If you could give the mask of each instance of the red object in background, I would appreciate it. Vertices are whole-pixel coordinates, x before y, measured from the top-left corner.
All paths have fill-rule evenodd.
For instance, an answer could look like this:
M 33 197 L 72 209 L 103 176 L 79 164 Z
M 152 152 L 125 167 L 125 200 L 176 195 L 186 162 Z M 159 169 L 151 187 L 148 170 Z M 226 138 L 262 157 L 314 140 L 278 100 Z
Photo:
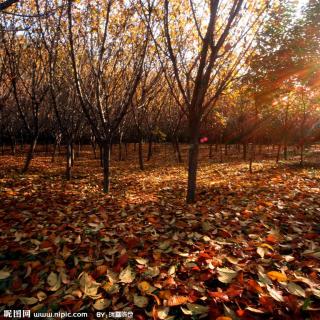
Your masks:
M 208 138 L 206 137 L 204 137 L 200 139 L 200 143 L 204 143 L 208 141 Z

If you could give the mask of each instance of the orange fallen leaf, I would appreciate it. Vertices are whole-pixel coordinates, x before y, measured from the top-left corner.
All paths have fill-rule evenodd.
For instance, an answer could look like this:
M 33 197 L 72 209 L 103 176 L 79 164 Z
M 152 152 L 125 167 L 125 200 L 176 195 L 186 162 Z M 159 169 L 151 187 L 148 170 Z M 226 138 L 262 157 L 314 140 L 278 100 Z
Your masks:
M 229 298 L 227 294 L 223 292 L 209 292 L 209 295 L 213 298 L 215 298 L 221 301 L 227 301 L 225 302 L 229 301 Z
M 266 241 L 274 244 L 278 242 L 278 238 L 274 235 L 273 234 L 269 234 L 266 239 Z
M 167 305 L 170 306 L 176 306 L 184 304 L 189 301 L 188 297 L 184 296 L 171 296 L 168 300 Z
M 107 274 L 108 268 L 106 265 L 101 265 L 97 267 L 96 270 L 96 271 L 100 277 L 101 276 Z
M 249 287 L 250 290 L 251 288 L 251 291 L 259 293 L 263 293 L 263 289 L 262 288 L 255 280 L 251 279 L 250 278 L 247 282 L 247 283 Z
M 283 282 L 287 281 L 287 276 L 284 274 L 280 272 L 276 271 L 271 271 L 267 273 L 268 276 L 271 280 L 275 280 L 279 282 Z

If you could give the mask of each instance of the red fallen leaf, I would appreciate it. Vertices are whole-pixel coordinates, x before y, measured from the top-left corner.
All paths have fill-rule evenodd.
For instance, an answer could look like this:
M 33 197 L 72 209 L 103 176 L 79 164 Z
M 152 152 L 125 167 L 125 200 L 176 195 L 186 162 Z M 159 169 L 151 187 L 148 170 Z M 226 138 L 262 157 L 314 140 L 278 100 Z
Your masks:
M 60 302 L 59 304 L 65 306 L 69 305 L 73 305 L 78 301 L 74 299 L 67 299 L 65 300 Z
M 218 237 L 219 236 L 223 238 L 231 238 L 232 236 L 232 234 L 226 230 L 222 229 L 220 229 L 218 233 Z
M 78 300 L 72 307 L 72 312 L 78 312 L 83 304 L 83 300 Z
M 289 296 L 284 296 L 284 300 L 286 304 L 294 313 L 298 313 L 300 309 L 299 305 L 299 301 L 297 297 L 293 295 L 287 295 Z
M 42 265 L 40 261 L 38 260 L 34 261 L 29 261 L 25 263 L 26 268 L 27 267 L 29 267 L 33 270 L 41 269 L 42 267 Z
M 244 272 L 240 271 L 237 276 L 236 278 L 239 284 L 243 285 L 244 283 L 243 273 Z
M 139 247 L 141 244 L 141 239 L 137 237 L 128 237 L 124 238 L 124 240 L 126 244 L 129 249 L 133 249 Z
M 160 298 L 166 300 L 168 300 L 172 295 L 170 290 L 161 290 L 160 292 L 159 290 L 159 294 L 158 292 Z
M 19 277 L 15 277 L 13 280 L 12 286 L 12 290 L 19 290 L 21 288 L 22 284 L 22 282 L 20 278 Z
M 76 277 L 74 276 L 76 276 L 78 271 L 77 268 L 73 268 L 69 270 L 69 277 L 72 279 Z
M 10 262 L 11 266 L 15 269 L 19 268 L 20 262 L 19 260 L 13 260 L 11 261 Z
M 1 305 L 5 305 L 14 304 L 18 298 L 18 297 L 11 294 L 12 295 L 4 295 L 0 297 L 0 303 Z
M 147 217 L 148 222 L 152 224 L 157 224 L 159 222 L 158 219 L 158 218 L 152 216 L 148 216 L 150 217 Z
M 242 212 L 242 215 L 246 218 L 250 218 L 250 217 L 252 213 L 252 212 L 246 209 Z
M 228 296 L 228 297 L 235 298 L 233 297 L 238 297 L 243 293 L 243 289 L 234 287 L 235 286 L 232 286 L 228 288 L 225 292 Z
M 106 265 L 100 265 L 102 266 L 98 266 L 96 269 L 96 271 L 99 277 L 100 276 L 107 274 L 108 268 Z
M 116 265 L 114 267 L 114 271 L 116 272 L 120 272 L 123 267 L 128 263 L 129 258 L 127 254 L 126 253 L 124 254 L 118 258 Z
M 200 281 L 206 281 L 212 278 L 212 272 L 208 271 L 205 272 L 200 274 Z
M 174 279 L 174 278 L 169 276 L 163 283 L 163 287 L 174 286 L 176 285 L 176 283 Z
M 210 320 L 215 320 L 219 317 L 220 313 L 219 308 L 216 304 L 216 303 L 213 302 L 213 306 L 212 304 L 209 309 L 209 315 L 208 313 L 209 319 Z
M 33 273 L 31 276 L 31 282 L 33 286 L 36 286 L 40 281 L 40 279 L 38 273 Z
M 206 252 L 200 252 L 198 258 L 198 259 L 202 258 L 206 259 L 210 259 L 214 256 L 212 255 L 210 255 Z
M 271 234 L 269 234 L 266 239 L 267 242 L 275 244 L 278 243 L 278 239 L 275 235 Z
M 304 238 L 309 240 L 316 239 L 320 236 L 319 235 L 315 233 L 306 233 L 308 234 L 304 234 Z
M 200 266 L 194 266 L 194 268 L 193 266 L 191 270 L 194 271 L 200 271 L 202 270 L 198 267 Z
M 255 280 L 251 279 L 250 279 L 247 281 L 248 289 L 251 291 L 255 293 L 263 293 L 263 289 L 262 288 Z
M 52 248 L 54 245 L 53 243 L 47 240 L 45 240 L 40 244 L 39 248 L 44 249 L 48 248 Z
M 229 299 L 228 295 L 224 292 L 208 292 L 209 296 L 211 296 L 211 297 L 219 300 L 222 301 L 228 302 L 229 300 Z
M 176 227 L 181 228 L 187 228 L 189 226 L 186 222 L 182 221 L 179 221 L 175 223 Z
M 94 253 L 94 249 L 91 247 L 90 247 L 88 252 L 88 256 L 91 257 L 93 257 Z
M 260 296 L 259 299 L 260 304 L 262 305 L 265 310 L 272 313 L 274 308 L 274 301 L 271 297 L 265 296 Z
M 243 317 L 245 314 L 245 310 L 239 309 L 236 311 L 236 313 L 239 317 Z
M 199 298 L 199 297 L 196 291 L 194 290 L 191 291 L 193 292 L 190 292 L 188 296 L 189 300 L 189 302 L 193 303 L 197 301 Z

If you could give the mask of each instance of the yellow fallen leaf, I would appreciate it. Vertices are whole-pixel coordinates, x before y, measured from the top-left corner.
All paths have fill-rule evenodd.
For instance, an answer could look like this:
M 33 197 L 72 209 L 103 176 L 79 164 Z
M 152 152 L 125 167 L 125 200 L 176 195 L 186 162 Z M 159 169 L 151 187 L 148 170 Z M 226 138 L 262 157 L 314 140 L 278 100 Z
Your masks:
M 267 273 L 268 277 L 272 280 L 277 280 L 279 282 L 283 282 L 287 281 L 287 276 L 284 274 L 280 272 L 276 271 L 271 271 Z
M 274 251 L 274 248 L 270 245 L 266 243 L 264 243 L 260 245 L 260 247 L 264 247 L 269 249 L 273 251 Z
M 140 291 L 144 292 L 148 292 L 150 287 L 150 284 L 148 282 L 144 281 L 140 282 L 138 285 L 138 289 L 139 287 Z

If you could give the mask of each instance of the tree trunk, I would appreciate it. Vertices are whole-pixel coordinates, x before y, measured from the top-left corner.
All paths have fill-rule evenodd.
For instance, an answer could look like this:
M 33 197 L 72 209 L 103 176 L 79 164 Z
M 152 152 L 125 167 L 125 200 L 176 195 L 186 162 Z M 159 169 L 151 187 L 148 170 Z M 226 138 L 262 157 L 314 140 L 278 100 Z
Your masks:
M 28 171 L 31 161 L 33 158 L 35 149 L 37 142 L 38 136 L 34 137 L 30 145 L 28 153 L 26 157 L 25 163 L 23 169 L 22 168 L 22 173 L 26 173 Z
M 303 166 L 304 164 L 304 143 L 302 143 L 300 147 L 300 165 Z
M 250 154 L 250 158 L 249 169 L 250 173 L 253 173 L 253 167 L 252 169 L 253 162 L 255 158 L 255 149 L 256 147 L 254 143 L 251 146 Z
M 76 154 L 77 158 L 80 158 L 81 154 L 81 143 L 79 139 L 78 143 L 77 156 Z
M 194 142 L 190 144 L 189 149 L 188 170 L 188 180 L 187 199 L 187 203 L 191 203 L 195 202 L 196 186 L 196 182 L 198 163 L 199 143 L 196 141 L 192 141 Z
M 246 161 L 247 159 L 247 144 L 245 143 L 243 143 L 243 160 Z
M 152 147 L 152 138 L 150 138 L 148 142 L 148 150 L 147 161 L 151 161 L 150 160 L 152 156 L 152 150 L 153 152 Z
M 122 143 L 120 139 L 118 146 L 118 161 L 122 161 L 123 159 L 122 147 Z
M 211 143 L 209 145 L 209 159 L 212 159 L 213 153 L 213 147 Z
M 200 123 L 195 121 L 196 122 L 191 122 L 189 127 L 190 137 L 189 153 L 188 164 L 188 180 L 186 203 L 191 203 L 195 202 L 197 177 L 198 162 L 199 148 L 199 137 Z
M 180 146 L 179 141 L 177 137 L 175 139 L 175 147 L 177 155 L 177 159 L 179 163 L 182 163 L 183 162 Z
M 66 178 L 69 182 L 71 179 L 72 161 L 72 143 L 70 142 L 67 143 L 66 161 Z
M 73 167 L 74 166 L 75 156 L 74 144 L 72 141 L 71 146 L 71 166 Z
M 54 147 L 51 159 L 51 162 L 54 163 L 55 161 L 56 152 L 58 143 L 57 140 L 56 140 L 54 144 Z
M 280 158 L 281 146 L 281 144 L 278 145 L 276 160 L 276 163 L 278 163 Z
M 103 189 L 104 193 L 109 193 L 110 187 L 110 153 L 111 151 L 110 144 L 109 142 L 105 142 L 103 145 L 103 178 L 104 176 L 103 185 Z
M 94 159 L 97 159 L 96 148 L 96 144 L 93 142 L 91 142 L 91 144 L 94 156 Z
M 143 148 L 142 141 L 141 139 L 139 142 L 138 148 L 139 162 L 139 164 L 140 170 L 144 170 L 143 152 Z
M 126 142 L 124 143 L 125 151 L 125 156 L 127 159 L 128 155 L 128 143 Z
M 101 144 L 100 146 L 100 166 L 103 167 L 104 166 L 103 157 L 103 151 L 104 153 L 103 148 L 104 148 Z
M 284 151 L 283 149 L 284 155 L 284 159 L 287 160 L 288 159 L 288 155 L 287 144 L 285 141 L 284 146 Z
M 12 155 L 15 156 L 16 152 L 16 139 L 13 137 L 11 137 L 11 147 Z

